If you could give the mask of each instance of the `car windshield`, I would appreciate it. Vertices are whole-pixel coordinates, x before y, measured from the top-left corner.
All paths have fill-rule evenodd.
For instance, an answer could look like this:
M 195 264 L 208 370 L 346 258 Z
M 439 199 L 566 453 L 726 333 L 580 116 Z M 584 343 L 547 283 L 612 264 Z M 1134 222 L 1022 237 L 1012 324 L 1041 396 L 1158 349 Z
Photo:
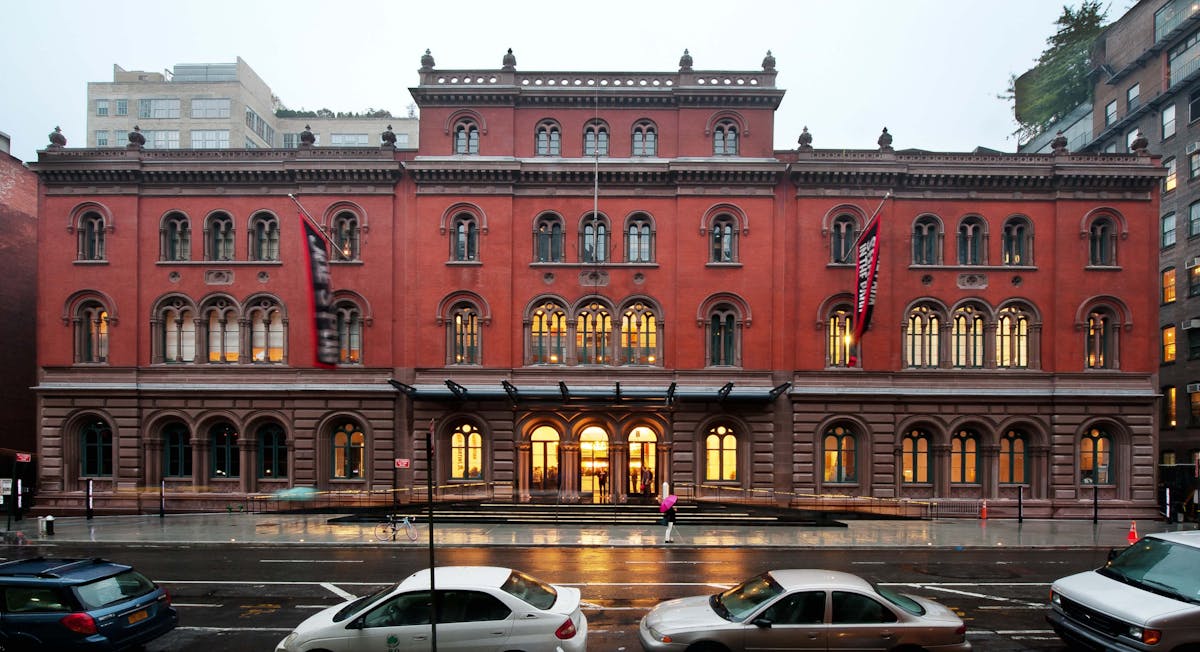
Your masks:
M 710 599 L 710 603 L 718 614 L 723 618 L 733 621 L 742 621 L 753 612 L 762 604 L 782 594 L 784 590 L 767 572 L 748 580 L 724 592 L 717 594 Z
M 80 601 L 87 610 L 95 609 L 145 595 L 156 590 L 156 586 L 148 579 L 136 571 L 128 570 L 113 576 L 104 578 L 80 585 L 75 588 L 77 594 Z
M 392 585 L 382 590 L 372 594 L 355 599 L 340 609 L 332 618 L 333 622 L 340 622 L 356 615 L 367 606 L 374 603 L 376 599 L 396 589 L 398 585 Z
M 1098 571 L 1102 575 L 1151 592 L 1195 604 L 1200 604 L 1200 576 L 1195 572 L 1200 566 L 1200 548 L 1177 544 L 1169 541 L 1148 537 L 1137 542 L 1124 550 Z
M 504 591 L 537 608 L 545 610 L 553 606 L 557 598 L 557 591 L 550 585 L 517 571 L 513 571 L 500 588 Z
M 873 589 L 881 596 L 902 609 L 914 615 L 920 616 L 926 614 L 925 610 L 918 602 L 907 596 L 877 585 L 872 583 Z

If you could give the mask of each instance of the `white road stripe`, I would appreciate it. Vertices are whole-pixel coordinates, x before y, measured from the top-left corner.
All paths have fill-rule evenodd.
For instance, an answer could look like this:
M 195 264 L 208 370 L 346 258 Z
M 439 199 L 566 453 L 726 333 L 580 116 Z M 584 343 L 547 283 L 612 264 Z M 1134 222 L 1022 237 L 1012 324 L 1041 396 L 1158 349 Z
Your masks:
M 216 608 L 224 606 L 223 604 L 199 603 L 190 603 L 172 602 L 170 606 L 178 607 L 201 608 Z
M 358 597 L 337 587 L 330 583 L 323 582 L 319 585 L 345 600 L 351 600 Z
M 324 563 L 363 563 L 364 560 L 332 560 L 310 559 L 260 559 L 259 563 L 301 563 L 305 564 Z
M 273 632 L 290 633 L 294 628 L 258 627 L 212 627 L 190 626 L 177 626 L 175 630 L 185 630 L 205 632 L 214 632 L 219 633 L 235 631 L 252 632 Z

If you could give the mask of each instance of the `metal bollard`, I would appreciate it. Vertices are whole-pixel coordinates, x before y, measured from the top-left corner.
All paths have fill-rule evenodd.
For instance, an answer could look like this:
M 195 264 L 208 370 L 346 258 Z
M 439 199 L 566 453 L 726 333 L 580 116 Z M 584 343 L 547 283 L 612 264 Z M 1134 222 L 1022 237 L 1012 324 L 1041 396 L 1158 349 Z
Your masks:
M 41 516 L 37 516 L 38 526 L 38 532 L 42 534 L 46 533 L 45 517 Z
M 51 515 L 47 515 L 45 518 L 45 533 L 49 536 L 54 536 L 54 524 L 55 518 Z

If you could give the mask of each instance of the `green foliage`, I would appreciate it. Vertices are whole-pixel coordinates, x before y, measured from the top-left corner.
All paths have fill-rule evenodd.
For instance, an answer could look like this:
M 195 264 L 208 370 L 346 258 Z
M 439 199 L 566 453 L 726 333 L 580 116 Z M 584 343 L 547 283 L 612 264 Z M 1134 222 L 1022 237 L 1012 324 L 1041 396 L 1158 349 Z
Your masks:
M 368 107 L 363 113 L 351 112 L 335 112 L 327 108 L 323 108 L 315 111 L 303 110 L 293 110 L 282 108 L 275 111 L 276 117 L 281 118 L 393 118 L 391 112 L 385 109 L 375 109 Z
M 1101 6 L 1100 0 L 1083 0 L 1076 11 L 1065 5 L 1062 13 L 1056 22 L 1057 30 L 1047 41 L 1047 45 L 1034 68 L 1019 77 L 1011 77 L 1009 88 L 1001 98 L 1014 101 L 1014 114 L 1019 126 L 1014 134 L 1023 142 L 1046 130 L 1072 110 L 1089 99 L 1091 91 L 1091 71 L 1090 50 L 1104 28 L 1108 9 Z

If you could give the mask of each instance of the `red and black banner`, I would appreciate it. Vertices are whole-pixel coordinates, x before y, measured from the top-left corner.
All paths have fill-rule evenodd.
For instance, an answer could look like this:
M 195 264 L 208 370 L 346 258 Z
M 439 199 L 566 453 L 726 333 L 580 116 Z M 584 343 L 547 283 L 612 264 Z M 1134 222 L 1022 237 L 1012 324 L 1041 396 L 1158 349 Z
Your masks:
M 876 299 L 879 249 L 880 216 L 878 210 L 855 244 L 857 276 L 853 344 L 857 347 L 861 341 L 862 335 L 869 324 Z
M 327 239 L 302 212 L 299 214 L 309 267 L 309 277 L 312 294 L 312 313 L 314 317 L 314 364 L 319 367 L 334 368 L 339 361 L 339 343 L 336 328 L 336 320 L 333 310 L 333 294 L 328 251 L 326 247 Z

